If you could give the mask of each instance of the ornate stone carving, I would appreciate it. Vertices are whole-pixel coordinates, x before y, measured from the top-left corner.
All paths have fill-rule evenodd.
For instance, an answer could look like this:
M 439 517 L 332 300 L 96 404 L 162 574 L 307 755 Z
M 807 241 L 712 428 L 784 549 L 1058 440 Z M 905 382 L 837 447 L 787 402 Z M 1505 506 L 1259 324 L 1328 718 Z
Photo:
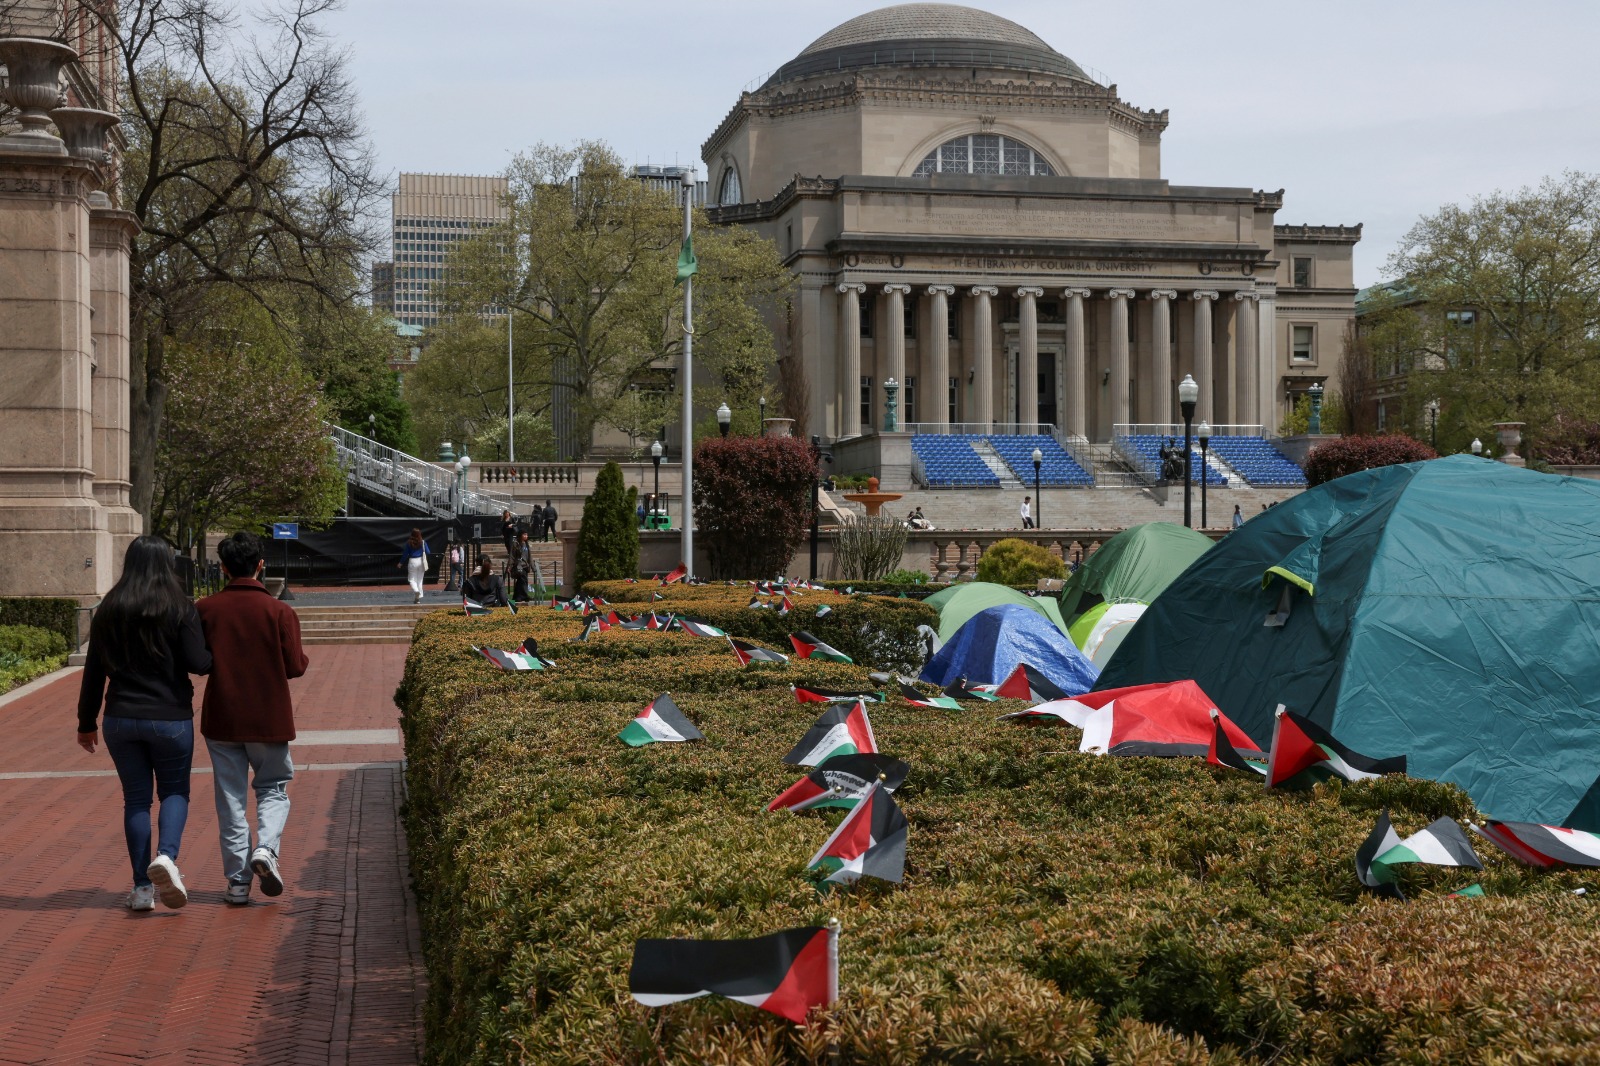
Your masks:
M 969 288 L 970 295 L 974 297 L 998 297 L 999 293 L 999 288 L 995 286 L 989 286 L 980 285 Z
M 1252 301 L 1259 300 L 1260 295 L 1253 291 L 1238 291 L 1232 294 L 1235 301 Z
M 1214 290 L 1195 290 L 1190 295 L 1192 300 L 1198 301 L 1203 300 L 1214 301 L 1219 298 L 1219 292 Z
M 864 283 L 854 282 L 846 282 L 837 284 L 837 291 L 842 294 L 854 292 L 859 296 L 865 294 L 867 287 Z
M 1062 290 L 1062 298 L 1071 299 L 1075 297 L 1082 299 L 1086 299 L 1092 297 L 1092 290 L 1080 287 L 1069 287 Z
M 927 294 L 932 295 L 954 296 L 956 290 L 955 286 L 935 284 L 929 286 L 926 290 Z
M 1113 300 L 1121 298 L 1132 300 L 1136 298 L 1136 290 L 1132 289 L 1125 289 L 1113 288 L 1108 290 L 1106 294 L 1107 298 Z
M 1175 300 L 1179 297 L 1176 290 L 1164 289 L 1150 290 L 1149 297 L 1152 300 Z
M 912 290 L 912 285 L 901 283 L 892 283 L 890 284 L 885 284 L 882 291 L 887 295 L 893 295 L 898 294 L 902 296 L 907 296 L 911 294 Z
M 1044 295 L 1044 290 L 1042 287 L 1030 286 L 1024 286 L 1016 289 L 1015 294 L 1019 299 L 1028 297 L 1039 298 Z
M 97 164 L 103 164 L 110 158 L 105 146 L 108 132 L 121 122 L 115 114 L 90 108 L 65 107 L 52 110 L 50 114 L 61 134 L 68 152 L 75 157 Z
M 57 192 L 58 182 L 44 179 L 21 177 L 0 177 L 0 193 L 22 193 L 54 196 Z
M 64 43 L 40 37 L 0 37 L 0 61 L 7 67 L 8 79 L 2 94 L 6 102 L 18 109 L 21 131 L 0 138 L 0 150 L 65 156 L 66 149 L 62 141 L 48 131 L 51 123 L 49 112 L 62 102 L 59 83 L 61 68 L 78 57 L 76 51 Z

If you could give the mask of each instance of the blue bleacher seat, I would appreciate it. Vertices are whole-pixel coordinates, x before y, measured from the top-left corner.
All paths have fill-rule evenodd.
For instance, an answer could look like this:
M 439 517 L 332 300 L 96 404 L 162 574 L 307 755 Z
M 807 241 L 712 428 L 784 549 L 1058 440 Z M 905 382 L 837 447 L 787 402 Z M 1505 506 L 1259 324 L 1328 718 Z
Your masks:
M 999 479 L 972 447 L 974 438 L 966 435 L 917 435 L 912 438 L 913 452 L 922 463 L 930 488 L 999 487 Z
M 1158 435 L 1140 434 L 1120 438 L 1131 452 L 1138 458 L 1140 467 L 1153 474 L 1159 474 L 1159 455 L 1168 438 Z M 1191 445 L 1192 457 L 1190 479 L 1191 483 L 1199 483 L 1203 471 L 1207 486 L 1225 486 L 1228 480 L 1215 470 L 1203 464 L 1201 453 L 1197 445 Z M 1213 437 L 1210 445 L 1215 451 L 1216 443 L 1223 438 Z
M 1046 435 L 990 435 L 986 439 L 1012 472 L 1026 485 L 1033 485 L 1034 479 L 1032 452 L 1037 448 L 1042 453 L 1038 480 L 1041 487 L 1091 487 L 1094 483 L 1092 478 L 1053 437 Z
M 1264 487 L 1285 486 L 1302 487 L 1307 484 L 1302 470 L 1283 455 L 1263 437 L 1211 437 L 1209 449 L 1241 475 L 1250 485 Z

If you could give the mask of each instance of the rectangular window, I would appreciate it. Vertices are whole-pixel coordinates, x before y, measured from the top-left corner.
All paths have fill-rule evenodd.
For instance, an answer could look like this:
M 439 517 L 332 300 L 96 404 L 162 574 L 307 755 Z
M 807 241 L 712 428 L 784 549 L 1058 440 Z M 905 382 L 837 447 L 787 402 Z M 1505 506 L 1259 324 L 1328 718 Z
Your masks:
M 904 297 L 904 338 L 909 339 L 915 339 L 917 335 L 918 304 L 916 295 L 909 295 Z
M 793 224 L 789 222 L 786 226 L 785 253 L 792 254 L 794 250 L 793 233 Z
M 1000 136 L 979 134 L 972 137 L 972 172 L 976 174 L 1000 174 L 1001 170 Z
M 959 377 L 949 377 L 948 382 L 948 404 L 947 421 L 954 426 L 958 421 L 958 399 Z
M 950 301 L 947 306 L 947 337 L 951 339 L 959 339 L 959 303 L 955 301 Z
M 1296 287 L 1311 287 L 1312 260 L 1310 257 L 1293 257 L 1292 262 L 1292 285 Z
M 860 308 L 859 317 L 860 328 L 859 332 L 861 339 L 872 339 L 874 335 L 873 330 L 873 313 L 875 306 L 875 298 L 867 293 L 860 293 L 858 299 Z
M 860 419 L 863 430 L 872 427 L 872 393 L 873 379 L 869 376 L 861 376 L 860 381 L 861 408 Z
M 902 395 L 901 414 L 900 423 L 913 423 L 917 421 L 916 395 L 916 377 L 908 376 L 901 391 Z
M 1310 363 L 1314 361 L 1314 327 L 1307 325 L 1296 325 L 1291 327 L 1291 361 L 1297 363 Z
M 1387 422 L 1386 413 L 1386 406 L 1384 402 L 1380 400 L 1377 404 L 1376 413 L 1377 430 L 1381 432 L 1385 430 Z

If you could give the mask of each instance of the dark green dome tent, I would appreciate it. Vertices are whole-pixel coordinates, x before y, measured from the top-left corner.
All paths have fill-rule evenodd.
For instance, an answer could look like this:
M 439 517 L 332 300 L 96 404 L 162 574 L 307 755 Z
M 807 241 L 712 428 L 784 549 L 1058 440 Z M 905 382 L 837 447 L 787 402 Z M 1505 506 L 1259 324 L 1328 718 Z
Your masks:
M 1174 522 L 1151 522 L 1130 527 L 1110 538 L 1083 562 L 1064 585 L 1060 597 L 1062 614 L 1069 622 L 1099 603 L 1150 603 L 1196 559 L 1209 550 L 1213 543 L 1209 537 Z
M 1600 482 L 1535 473 L 1466 455 L 1357 472 L 1306 492 L 1256 517 L 1197 560 L 1141 617 L 1101 675 L 1096 689 L 1193 678 L 1227 715 L 1263 747 L 1269 742 L 1277 703 L 1307 715 L 1352 747 L 1374 758 L 1407 754 L 1412 775 L 1457 783 L 1489 817 L 1600 830 Z

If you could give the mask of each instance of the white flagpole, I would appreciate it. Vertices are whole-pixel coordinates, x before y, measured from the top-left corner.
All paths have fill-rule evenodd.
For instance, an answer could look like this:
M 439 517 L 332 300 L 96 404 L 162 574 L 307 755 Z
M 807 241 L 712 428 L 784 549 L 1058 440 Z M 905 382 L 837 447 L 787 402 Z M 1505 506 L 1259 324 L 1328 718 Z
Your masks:
M 693 294 L 694 278 L 691 274 L 684 282 L 683 354 L 681 371 L 682 413 L 682 429 L 683 437 L 681 457 L 682 484 L 680 509 L 682 514 L 681 546 L 682 562 L 687 568 L 685 583 L 691 582 L 694 576 L 693 512 L 692 493 L 693 412 L 692 379 L 693 319 Z M 689 241 L 692 230 L 692 216 L 695 185 L 695 171 L 692 167 L 683 175 L 684 223 L 684 240 Z
M 508 458 L 509 462 L 515 462 L 514 433 L 514 368 L 513 327 L 512 322 L 513 308 L 508 297 L 507 311 L 508 327 Z

